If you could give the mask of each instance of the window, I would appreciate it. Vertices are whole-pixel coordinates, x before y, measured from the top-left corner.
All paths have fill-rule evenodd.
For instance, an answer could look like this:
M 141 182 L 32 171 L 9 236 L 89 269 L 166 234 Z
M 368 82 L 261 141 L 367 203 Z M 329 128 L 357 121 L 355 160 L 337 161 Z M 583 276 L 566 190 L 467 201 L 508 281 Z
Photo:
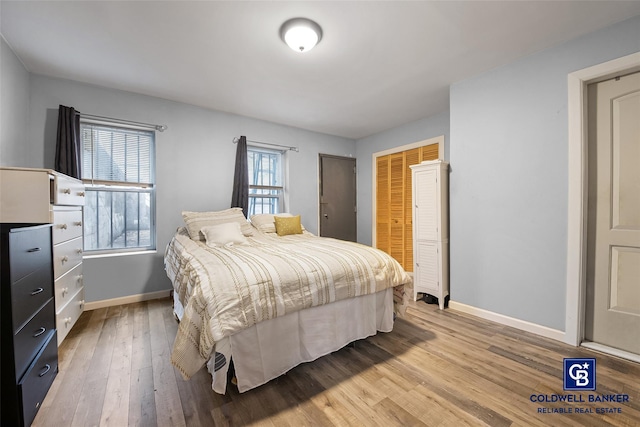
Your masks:
M 248 147 L 249 197 L 249 204 L 248 215 L 267 213 L 273 214 L 283 212 L 284 208 L 284 153 L 280 151 L 266 149 L 255 147 Z
M 84 231 L 84 250 L 98 253 L 119 252 L 129 250 L 155 250 L 155 186 L 154 167 L 155 161 L 154 140 L 155 136 L 153 132 L 86 122 L 81 122 L 82 157 L 82 177 L 85 184 Z

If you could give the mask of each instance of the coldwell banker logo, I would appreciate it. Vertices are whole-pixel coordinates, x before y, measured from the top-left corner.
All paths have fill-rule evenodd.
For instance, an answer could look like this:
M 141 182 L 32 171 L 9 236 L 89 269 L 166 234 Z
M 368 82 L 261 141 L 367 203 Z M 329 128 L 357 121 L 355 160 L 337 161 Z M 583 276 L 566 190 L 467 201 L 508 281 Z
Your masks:
M 630 398 L 628 394 L 569 393 L 557 394 L 530 394 L 530 401 L 541 404 L 537 409 L 537 413 L 548 414 L 622 414 L 624 404 L 629 404 Z M 565 358 L 563 362 L 563 372 L 564 376 L 563 387 L 565 391 L 594 391 L 596 387 L 596 358 Z
M 564 385 L 563 387 L 565 391 L 592 391 L 596 389 L 596 358 L 564 358 Z

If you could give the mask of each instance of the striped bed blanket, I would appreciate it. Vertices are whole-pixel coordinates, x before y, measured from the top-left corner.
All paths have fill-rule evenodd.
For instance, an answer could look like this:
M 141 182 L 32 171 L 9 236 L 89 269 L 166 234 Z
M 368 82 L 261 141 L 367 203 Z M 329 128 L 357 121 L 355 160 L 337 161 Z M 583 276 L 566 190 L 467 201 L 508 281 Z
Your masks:
M 279 237 L 275 234 L 257 232 L 249 239 L 249 244 L 209 248 L 204 242 L 191 240 L 185 228 L 180 228 L 169 243 L 165 255 L 165 269 L 185 309 L 172 350 L 172 362 L 186 380 L 195 374 L 211 357 L 216 342 L 260 322 L 303 309 L 372 293 L 393 287 L 397 313 L 402 313 L 407 300 L 403 285 L 411 283 L 411 278 L 394 259 L 382 251 L 361 244 L 316 236 L 309 233 Z

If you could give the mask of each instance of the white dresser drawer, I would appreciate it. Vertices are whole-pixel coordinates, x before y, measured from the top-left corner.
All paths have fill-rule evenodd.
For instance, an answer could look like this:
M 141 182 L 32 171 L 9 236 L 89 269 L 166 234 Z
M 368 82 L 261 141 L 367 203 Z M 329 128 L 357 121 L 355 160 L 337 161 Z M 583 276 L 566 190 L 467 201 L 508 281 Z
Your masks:
M 56 280 L 54 285 L 56 312 L 59 312 L 83 286 L 82 263 L 80 263 L 61 277 Z
M 54 280 L 56 280 L 80 263 L 82 262 L 83 246 L 83 237 L 79 237 L 54 246 L 53 254 Z
M 83 206 L 85 203 L 85 190 L 83 182 L 70 177 L 55 175 L 53 200 L 55 205 L 64 205 Z
M 82 236 L 83 232 L 83 221 L 82 208 L 78 207 L 72 207 L 68 208 L 55 206 L 53 212 L 53 245 Z
M 56 325 L 58 336 L 58 346 L 61 343 L 74 325 L 82 313 L 84 305 L 84 287 L 77 294 L 73 295 L 69 302 L 61 311 L 56 314 Z

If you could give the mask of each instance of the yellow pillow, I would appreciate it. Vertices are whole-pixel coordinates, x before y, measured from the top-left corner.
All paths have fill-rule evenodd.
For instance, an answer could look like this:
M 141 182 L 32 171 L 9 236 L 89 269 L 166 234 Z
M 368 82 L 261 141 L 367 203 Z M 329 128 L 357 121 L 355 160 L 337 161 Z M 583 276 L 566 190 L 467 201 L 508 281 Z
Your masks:
M 289 217 L 284 217 L 276 216 L 274 217 L 276 232 L 279 236 L 284 236 L 294 234 L 302 234 L 302 228 L 300 219 L 300 215 Z

